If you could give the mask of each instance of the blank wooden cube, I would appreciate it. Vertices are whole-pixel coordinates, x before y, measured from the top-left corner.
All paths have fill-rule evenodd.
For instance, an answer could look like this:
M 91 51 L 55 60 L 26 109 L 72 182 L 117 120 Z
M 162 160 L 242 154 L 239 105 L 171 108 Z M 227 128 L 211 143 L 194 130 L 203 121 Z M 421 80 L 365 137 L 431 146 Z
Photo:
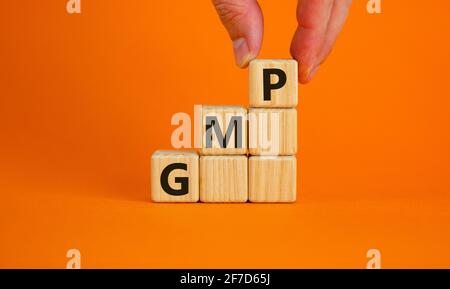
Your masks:
M 152 190 L 151 195 L 152 201 L 157 202 L 197 202 L 199 199 L 199 157 L 196 152 L 186 151 L 156 151 L 152 156 L 151 165 L 152 169 L 151 176 L 151 186 Z
M 281 156 L 277 157 L 271 156 L 251 156 L 249 159 L 249 200 L 252 202 L 296 202 L 296 156 Z
M 232 155 L 247 154 L 247 108 L 236 106 L 202 106 L 202 146 L 199 152 L 203 155 Z
M 251 107 L 279 107 L 277 108 L 293 107 L 297 106 L 298 100 L 298 65 L 296 60 L 290 59 L 257 59 L 250 62 L 249 67 L 249 102 Z
M 200 200 L 203 202 L 246 202 L 248 199 L 248 174 L 247 170 L 248 164 L 248 160 L 246 156 L 200 156 Z
M 249 125 L 249 153 L 252 155 L 293 155 L 297 153 L 297 110 L 293 108 L 289 109 L 271 109 L 251 108 L 248 115 Z

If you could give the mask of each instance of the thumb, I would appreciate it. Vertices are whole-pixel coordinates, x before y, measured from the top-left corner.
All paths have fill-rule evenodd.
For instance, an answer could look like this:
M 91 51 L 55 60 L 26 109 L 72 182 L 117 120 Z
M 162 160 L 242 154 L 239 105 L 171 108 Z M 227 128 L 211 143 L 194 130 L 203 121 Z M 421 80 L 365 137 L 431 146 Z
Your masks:
M 263 18 L 261 10 L 256 0 L 213 0 L 213 3 L 222 22 L 229 34 L 232 41 L 236 64 L 240 67 L 246 67 L 249 61 L 255 58 L 258 54 L 261 47 L 263 32 Z

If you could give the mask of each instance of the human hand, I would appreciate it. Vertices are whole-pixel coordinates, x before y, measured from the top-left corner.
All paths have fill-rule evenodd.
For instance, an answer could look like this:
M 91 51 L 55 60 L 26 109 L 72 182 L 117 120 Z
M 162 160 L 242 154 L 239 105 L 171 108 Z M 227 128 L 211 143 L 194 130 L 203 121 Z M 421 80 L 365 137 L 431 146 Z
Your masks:
M 321 65 L 330 53 L 347 17 L 352 0 L 299 0 L 297 7 L 297 14 L 298 26 L 293 38 L 290 51 L 292 56 L 299 62 L 299 83 L 307 83 L 312 79 Z M 261 48 L 263 33 L 263 17 L 262 12 L 256 0 L 212 0 L 218 13 L 232 40 L 236 64 L 240 67 L 246 67 L 250 61 L 257 56 Z

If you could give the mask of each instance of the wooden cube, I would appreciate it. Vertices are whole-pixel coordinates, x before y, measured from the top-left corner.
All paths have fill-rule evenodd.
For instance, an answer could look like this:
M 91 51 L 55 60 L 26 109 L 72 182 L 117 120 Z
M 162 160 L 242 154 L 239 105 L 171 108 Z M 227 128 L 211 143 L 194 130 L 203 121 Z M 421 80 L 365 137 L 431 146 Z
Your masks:
M 203 155 L 232 155 L 247 154 L 247 108 L 236 106 L 203 106 L 201 115 L 202 115 L 201 127 L 202 133 L 202 146 L 199 152 Z
M 296 202 L 296 156 L 280 156 L 276 157 L 272 156 L 251 156 L 249 159 L 249 200 L 252 202 Z
M 151 165 L 152 169 L 151 176 L 151 189 L 152 187 L 151 198 L 153 202 L 197 202 L 199 199 L 199 157 L 196 152 L 186 151 L 156 151 L 152 156 Z
M 248 165 L 248 160 L 246 156 L 200 156 L 200 200 L 203 202 L 246 202 L 248 199 L 248 173 L 247 169 Z
M 289 109 L 271 109 L 251 108 L 248 115 L 249 125 L 249 153 L 252 155 L 293 155 L 297 153 L 297 110 L 293 108 Z
M 297 106 L 298 100 L 298 65 L 296 60 L 290 59 L 257 59 L 250 62 L 249 67 L 249 102 L 251 107 L 279 107 L 277 108 L 293 107 Z

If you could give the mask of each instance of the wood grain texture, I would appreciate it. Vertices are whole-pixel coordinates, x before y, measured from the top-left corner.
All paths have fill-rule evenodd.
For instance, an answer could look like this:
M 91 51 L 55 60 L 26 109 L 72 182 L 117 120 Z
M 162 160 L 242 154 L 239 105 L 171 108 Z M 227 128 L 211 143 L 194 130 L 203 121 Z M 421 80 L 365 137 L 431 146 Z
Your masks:
M 296 107 L 298 102 L 298 65 L 296 60 L 290 59 L 257 59 L 250 62 L 249 67 L 249 99 L 250 107 L 276 107 L 281 108 L 292 107 Z M 264 95 L 263 70 L 268 68 L 277 68 L 283 70 L 286 74 L 286 82 L 284 86 L 278 89 L 271 90 L 271 100 L 264 100 Z M 271 75 L 271 83 L 276 83 L 279 78 L 275 75 Z
M 203 202 L 246 202 L 248 199 L 248 160 L 246 156 L 200 156 L 200 200 Z
M 276 157 L 270 156 L 251 156 L 249 159 L 249 200 L 252 202 L 296 202 L 296 156 L 280 156 Z
M 199 151 L 201 155 L 243 155 L 247 153 L 247 109 L 239 106 L 202 106 L 202 147 Z M 225 147 L 221 147 L 218 136 L 213 128 L 212 131 L 212 146 L 207 148 L 207 125 L 206 121 L 207 117 L 216 117 L 218 121 L 222 135 L 225 137 L 228 128 L 233 117 L 239 117 L 241 121 L 239 128 L 240 128 L 242 133 L 239 139 L 240 143 L 240 146 L 236 146 L 236 128 L 234 128 L 229 136 L 229 140 Z M 232 127 L 235 123 L 231 123 Z
M 152 187 L 151 197 L 152 201 L 157 202 L 198 202 L 199 198 L 199 157 L 196 152 L 188 151 L 164 151 L 160 150 L 155 152 L 152 156 L 151 163 L 151 189 Z M 187 164 L 187 170 L 177 169 L 171 171 L 168 177 L 168 183 L 170 187 L 176 190 L 181 189 L 182 184 L 175 180 L 176 177 L 183 177 L 188 178 L 188 193 L 180 196 L 169 195 L 163 188 L 161 184 L 161 174 L 166 167 L 175 163 Z
M 251 108 L 248 115 L 249 125 L 249 153 L 252 155 L 293 155 L 297 153 L 297 110 L 293 108 L 289 109 L 271 109 Z

